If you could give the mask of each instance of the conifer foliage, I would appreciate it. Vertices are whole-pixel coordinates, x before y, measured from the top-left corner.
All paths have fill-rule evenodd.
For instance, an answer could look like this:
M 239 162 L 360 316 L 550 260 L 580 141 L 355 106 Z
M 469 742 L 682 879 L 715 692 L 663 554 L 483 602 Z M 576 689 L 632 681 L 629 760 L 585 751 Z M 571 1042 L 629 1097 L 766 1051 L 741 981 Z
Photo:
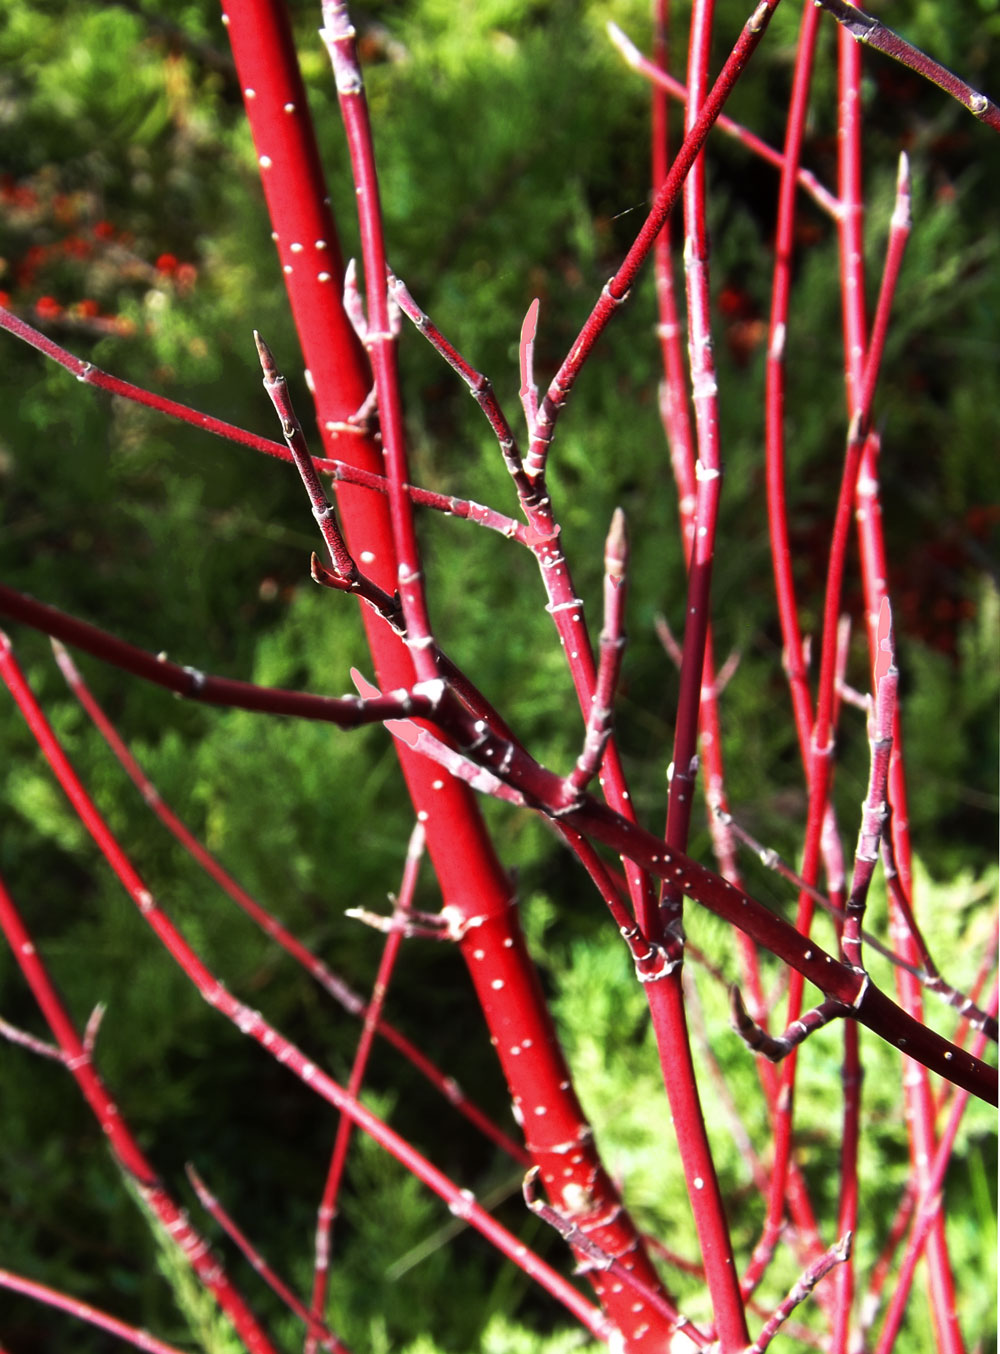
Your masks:
M 95 81 L 136 36 L 136 91 L 115 95 L 130 153 L 173 206 L 114 221 L 115 169 L 94 151 L 105 184 L 69 184 L 27 162 L 0 182 L 10 241 L 0 312 L 36 466 L 71 502 L 57 528 L 13 455 L 0 609 L 12 833 L 0 859 L 3 1064 L 33 1069 L 4 1168 L 19 1218 L 1 1234 L 0 1287 L 18 1296 L 0 1345 L 29 1349 L 40 1329 L 160 1351 L 567 1350 L 592 1343 L 633 1354 L 694 1350 L 968 1348 L 990 1337 L 979 1250 L 995 1209 L 981 1163 L 997 1098 L 996 880 L 979 868 L 975 827 L 914 836 L 928 816 L 921 751 L 945 742 L 958 778 L 981 758 L 974 730 L 989 719 L 997 596 L 971 549 L 962 588 L 940 588 L 952 652 L 921 628 L 921 589 L 892 558 L 907 457 L 923 444 L 905 409 L 910 339 L 971 304 L 990 249 L 969 226 L 983 181 L 962 182 L 961 230 L 950 237 L 946 124 L 974 164 L 995 155 L 1000 110 L 933 51 L 934 5 L 897 30 L 842 0 L 652 8 L 505 4 L 441 15 L 429 0 L 404 18 L 321 0 L 312 39 L 283 0 L 226 0 L 167 21 L 138 5 L 96 5 L 75 66 Z M 961 498 L 988 482 L 974 401 L 958 407 L 963 359 L 949 356 L 954 388 L 926 403 L 954 418 L 954 485 L 937 515 L 988 533 Z M 580 129 L 557 125 L 564 80 L 620 94 L 623 141 L 587 175 L 587 136 L 614 118 L 594 96 Z M 527 219 L 556 211 L 544 195 L 564 196 L 560 246 L 536 261 L 500 222 L 508 198 Z M 964 698 L 937 726 L 918 670 L 959 658 Z M 538 97 L 553 126 L 533 131 L 470 77 L 478 61 L 508 94 Z M 138 1253 L 73 1244 L 102 1215 L 111 1236 L 130 1209 Z M 60 1145 L 80 1158 L 96 1203 L 64 1203 Z M 43 23 L 16 5 L 8 41 L 44 62 Z M 405 179 L 411 137 L 414 178 L 473 185 L 445 207 Z M 892 79 L 919 89 L 920 116 L 899 130 Z M 212 184 L 209 108 L 236 168 Z M 59 1136 L 61 1082 L 73 1080 L 86 1113 Z M 83 451 L 76 470 L 65 439 L 113 444 L 104 469 Z M 496 181 L 475 181 L 478 137 Z M 611 212 L 634 181 L 646 199 Z

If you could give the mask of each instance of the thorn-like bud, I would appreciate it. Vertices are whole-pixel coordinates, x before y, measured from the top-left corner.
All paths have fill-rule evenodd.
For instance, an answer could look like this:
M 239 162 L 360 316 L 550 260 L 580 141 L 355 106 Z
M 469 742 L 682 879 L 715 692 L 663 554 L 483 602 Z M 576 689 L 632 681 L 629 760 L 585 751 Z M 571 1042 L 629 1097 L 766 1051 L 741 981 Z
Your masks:
M 614 23 L 610 21 L 605 26 L 610 40 L 630 67 L 637 68 L 641 65 L 642 59 L 641 52 L 627 35 Z
M 313 580 L 322 586 L 342 591 L 349 590 L 352 582 L 338 574 L 323 564 L 315 552 L 313 551 L 310 562 L 310 573 Z
M 906 151 L 901 151 L 899 158 L 896 186 L 895 204 L 891 223 L 895 228 L 909 231 L 911 224 L 911 197 L 909 159 Z
M 907 152 L 904 150 L 900 152 L 898 167 L 896 191 L 901 194 L 909 192 L 909 158 Z
M 536 296 L 530 304 L 523 319 L 521 331 L 521 341 L 522 345 L 534 342 L 537 334 L 537 324 L 540 302 Z
M 605 545 L 604 565 L 606 574 L 612 579 L 621 580 L 624 576 L 628 564 L 629 546 L 626 518 L 623 509 L 619 506 L 614 511 Z
M 733 1029 L 742 1036 L 744 1030 L 750 1019 L 744 1003 L 740 989 L 734 982 L 729 988 L 730 1021 Z
M 894 664 L 894 637 L 891 606 L 887 597 L 882 597 L 876 629 L 876 650 L 874 666 L 874 678 L 876 694 L 880 683 Z
M 253 335 L 266 385 L 271 385 L 281 378 L 278 370 L 271 350 L 258 331 L 254 330 Z
M 535 1191 L 535 1187 L 540 1171 L 539 1166 L 533 1165 L 526 1173 L 522 1182 L 522 1194 L 527 1207 L 534 1213 L 537 1209 L 538 1203 Z

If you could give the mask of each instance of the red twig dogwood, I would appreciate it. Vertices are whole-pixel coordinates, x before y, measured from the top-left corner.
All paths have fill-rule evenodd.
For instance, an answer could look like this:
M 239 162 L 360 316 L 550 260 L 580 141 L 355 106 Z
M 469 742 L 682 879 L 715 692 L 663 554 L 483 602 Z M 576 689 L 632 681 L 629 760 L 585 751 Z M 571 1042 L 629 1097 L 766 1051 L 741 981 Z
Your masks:
M 310 1296 L 298 1295 L 194 1172 L 197 1196 L 305 1329 L 305 1351 L 345 1349 L 329 1301 L 333 1224 L 354 1128 L 360 1128 L 541 1287 L 594 1338 L 625 1354 L 655 1354 L 691 1346 L 733 1354 L 764 1350 L 799 1303 L 814 1294 L 826 1328 L 816 1347 L 845 1354 L 871 1325 L 852 1243 L 865 1223 L 860 1207 L 862 1025 L 898 1050 L 911 1151 L 911 1173 L 890 1240 L 904 1255 L 877 1349 L 893 1347 L 918 1258 L 926 1254 L 937 1348 L 963 1348 L 939 1190 L 969 1095 L 997 1103 L 996 1074 L 984 1051 L 996 1034 L 996 983 L 980 1009 L 995 953 L 968 998 L 938 973 L 915 917 L 893 618 L 878 500 L 876 390 L 910 223 L 909 166 L 902 156 L 878 302 L 870 326 L 865 307 L 859 39 L 942 85 L 990 128 L 998 125 L 995 105 L 864 12 L 839 0 L 818 0 L 838 24 L 838 184 L 832 189 L 802 163 L 822 12 L 804 7 L 781 152 L 721 112 L 766 32 L 779 0 L 759 0 L 712 79 L 713 0 L 694 0 L 683 84 L 669 75 L 670 12 L 657 0 L 652 60 L 616 28 L 611 37 L 631 68 L 653 82 L 653 205 L 546 387 L 539 387 L 537 350 L 549 316 L 536 298 L 526 310 L 518 345 L 519 400 L 527 431 L 524 452 L 492 383 L 463 356 L 390 269 L 373 130 L 352 16 L 344 0 L 323 0 L 321 39 L 330 60 L 352 169 L 362 265 L 344 265 L 285 6 L 278 0 L 224 0 L 223 10 L 284 282 L 316 408 L 323 455 L 311 451 L 281 370 L 297 360 L 252 334 L 285 445 L 132 385 L 76 357 L 6 308 L 0 326 L 95 387 L 296 467 L 326 554 L 309 565 L 316 583 L 359 600 L 375 679 L 351 670 L 358 694 L 332 698 L 216 677 L 154 654 L 0 583 L 0 616 L 51 635 L 66 678 L 157 816 L 223 890 L 363 1025 L 352 1069 L 343 1086 L 226 986 L 171 920 L 101 815 L 15 658 L 12 642 L 0 635 L 0 675 L 73 808 L 155 937 L 209 1005 L 341 1114 L 318 1207 Z M 352 911 L 387 933 L 381 966 L 366 1002 L 233 879 L 164 803 L 86 687 L 63 644 L 194 701 L 353 728 L 382 722 L 392 737 L 417 821 L 392 917 Z M 716 124 L 780 174 L 761 428 L 776 606 L 807 801 L 801 862 L 795 870 L 754 840 L 729 809 L 712 619 L 723 485 L 722 400 L 716 359 L 706 146 Z M 664 828 L 650 831 L 634 804 L 613 717 L 625 659 L 630 542 L 624 511 L 616 509 L 604 545 L 604 624 L 595 647 L 573 577 L 549 472 L 555 431 L 585 364 L 652 255 L 664 376 L 660 406 L 677 488 L 687 579 L 682 642 L 668 637 L 680 670 Z M 599 1155 L 521 930 L 515 890 L 489 836 L 475 792 L 544 818 L 588 875 L 627 948 L 649 1007 L 672 1126 L 663 1143 L 681 1162 L 698 1245 L 710 1319 L 693 1322 L 668 1290 L 654 1257 L 676 1259 L 660 1240 L 645 1237 Z M 422 507 L 484 525 L 533 555 L 579 708 L 579 755 L 565 774 L 544 765 L 439 643 L 415 513 Z M 846 410 L 840 490 L 831 513 L 816 680 L 811 679 L 787 508 L 785 402 L 797 200 L 801 189 L 834 221 L 839 240 Z M 705 1119 L 692 1043 L 709 1046 L 709 1032 L 685 974 L 685 908 L 710 910 L 735 930 L 741 981 L 731 987 L 731 1020 L 759 1063 L 771 1152 L 755 1153 L 728 1088 L 720 1093 L 762 1199 L 760 1237 L 740 1261 Z M 524 1169 L 527 1208 L 559 1233 L 591 1290 L 589 1298 L 363 1103 L 375 1035 L 391 1041 L 461 1112 Z M 0 1035 L 72 1072 L 122 1166 L 251 1352 L 277 1347 L 161 1183 L 91 1064 L 99 1014 L 81 1037 L 70 1022 L 12 897 L 0 885 L 0 924 L 51 1031 L 51 1044 L 0 1021 Z M 465 962 L 524 1142 L 514 1142 L 383 1015 L 386 986 L 407 940 L 420 934 L 454 943 Z M 477 399 L 517 495 L 520 517 L 414 485 L 398 359 L 404 317 L 433 347 Z M 850 879 L 832 806 L 835 736 L 844 701 L 848 628 L 841 615 L 855 520 L 870 664 L 870 769 Z M 797 1062 L 815 1032 L 835 1021 L 841 1027 L 839 1188 L 834 1217 L 822 1217 L 796 1152 Z M 799 893 L 794 924 L 753 895 L 736 861 L 740 840 L 770 858 Z M 0 1284 L 62 1306 L 143 1349 L 170 1347 L 96 1309 L 0 1270 Z M 802 1275 L 752 1335 L 767 1272 L 786 1239 Z M 868 896 L 881 860 L 892 918 L 891 942 L 864 929 Z M 689 854 L 699 776 L 706 796 L 717 869 Z M 921 983 L 944 997 L 964 1019 L 950 1040 L 924 1022 Z M 438 914 L 412 907 L 424 845 L 442 897 Z M 767 953 L 786 967 L 788 992 L 779 1025 L 759 960 Z M 870 948 L 895 962 L 898 1002 L 879 989 L 866 966 Z M 669 218 L 683 204 L 684 290 L 677 288 Z M 817 901 L 834 915 L 836 954 L 809 934 Z M 683 132 L 674 155 L 667 144 L 667 94 L 684 104 Z M 935 1101 L 930 1073 L 951 1085 L 951 1099 Z M 882 1293 L 887 1259 L 871 1276 L 869 1297 Z M 725 966 L 709 953 L 704 968 L 718 980 Z M 806 1010 L 806 981 L 821 994 Z

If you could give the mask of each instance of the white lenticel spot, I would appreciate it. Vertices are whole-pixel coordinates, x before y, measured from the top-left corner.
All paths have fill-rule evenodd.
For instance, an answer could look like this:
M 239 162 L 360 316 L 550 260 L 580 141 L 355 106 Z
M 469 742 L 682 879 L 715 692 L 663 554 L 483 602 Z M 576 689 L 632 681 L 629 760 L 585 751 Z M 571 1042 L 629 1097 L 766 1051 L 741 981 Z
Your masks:
M 422 810 L 417 813 L 417 820 L 422 823 L 427 821 L 429 817 L 427 811 Z
M 373 551 L 365 550 L 360 553 L 360 558 L 363 563 L 370 564 L 374 562 L 376 557 Z
M 504 981 L 501 979 L 494 979 L 491 983 L 491 987 L 495 990 L 500 991 L 504 986 Z
M 295 112 L 296 106 L 293 102 L 288 102 L 283 105 L 283 111 L 289 114 Z
M 252 99 L 256 97 L 256 91 L 252 88 L 248 87 L 244 89 L 244 95 L 247 100 Z
M 323 271 L 317 274 L 317 281 L 324 283 L 331 281 L 332 275 L 328 272 Z
M 695 1188 L 699 1190 L 704 1189 L 704 1180 L 700 1177 L 695 1177 L 693 1183 Z
M 261 168 L 266 169 L 270 168 L 272 166 L 273 162 L 270 156 L 264 155 L 259 157 L 259 164 Z
M 303 251 L 303 245 L 299 242 L 293 242 L 290 246 L 290 250 L 294 253 L 298 253 Z

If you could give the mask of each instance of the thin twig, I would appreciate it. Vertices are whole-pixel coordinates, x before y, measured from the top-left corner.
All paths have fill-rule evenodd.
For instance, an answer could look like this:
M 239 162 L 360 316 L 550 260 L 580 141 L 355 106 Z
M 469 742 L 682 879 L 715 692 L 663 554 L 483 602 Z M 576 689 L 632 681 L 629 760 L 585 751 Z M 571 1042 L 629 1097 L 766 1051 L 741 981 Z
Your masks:
M 627 589 L 628 539 L 624 511 L 616 508 L 605 544 L 604 622 L 600 638 L 600 653 L 596 684 L 586 728 L 583 748 L 568 779 L 573 791 L 581 792 L 598 772 L 612 729 L 614 696 L 617 689 L 626 642 L 624 615 Z
M 628 65 L 678 101 L 686 103 L 688 99 L 688 88 L 684 83 L 644 56 L 628 36 L 615 23 L 608 21 L 607 28 L 609 37 Z M 786 162 L 782 152 L 767 144 L 753 132 L 722 112 L 714 125 L 765 161 L 780 170 Z M 824 187 L 813 173 L 799 166 L 797 170 L 797 182 L 829 216 L 836 218 L 839 210 L 839 204 L 834 194 Z
M 860 43 L 878 50 L 894 59 L 939 87 L 960 103 L 979 120 L 1000 133 L 1000 109 L 985 95 L 975 90 L 966 82 L 865 11 L 843 0 L 814 0 L 817 4 L 834 18 Z
M 761 1331 L 757 1339 L 747 1350 L 745 1354 L 762 1354 L 792 1311 L 811 1294 L 817 1285 L 835 1266 L 844 1262 L 851 1253 L 852 1235 L 848 1232 L 804 1273 L 790 1291 L 788 1295 Z
M 19 1293 L 38 1302 L 61 1310 L 132 1345 L 148 1354 L 185 1354 L 177 1347 L 160 1340 L 144 1330 L 126 1323 L 84 1302 L 36 1281 L 0 1268 L 0 1288 Z
M 285 1306 L 305 1324 L 310 1335 L 316 1339 L 321 1347 L 336 1354 L 348 1354 L 347 1347 L 317 1318 L 313 1316 L 305 1306 L 279 1277 L 221 1203 L 208 1189 L 192 1164 L 186 1163 L 186 1174 L 203 1208 L 216 1220 L 254 1269 Z
M 522 1191 L 525 1202 L 530 1211 L 556 1230 L 578 1254 L 580 1271 L 591 1269 L 606 1271 L 628 1287 L 666 1318 L 676 1332 L 687 1336 L 697 1348 L 704 1349 L 710 1344 L 709 1337 L 678 1312 L 674 1304 L 644 1284 L 621 1259 L 609 1254 L 591 1240 L 572 1219 L 536 1197 L 534 1188 L 539 1168 L 533 1167 L 524 1177 Z

